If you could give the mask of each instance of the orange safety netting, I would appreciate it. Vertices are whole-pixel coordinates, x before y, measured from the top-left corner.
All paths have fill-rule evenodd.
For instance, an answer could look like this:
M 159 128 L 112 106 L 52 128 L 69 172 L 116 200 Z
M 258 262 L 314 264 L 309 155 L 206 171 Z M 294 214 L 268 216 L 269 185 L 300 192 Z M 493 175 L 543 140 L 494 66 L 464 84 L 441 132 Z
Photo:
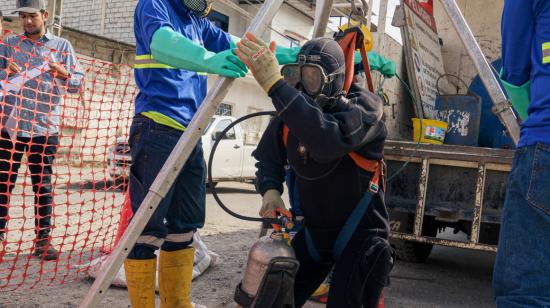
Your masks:
M 126 65 L 117 65 L 91 58 L 79 57 L 73 62 L 70 52 L 53 49 L 47 42 L 37 43 L 6 31 L 0 47 L 0 254 L 0 291 L 34 287 L 38 285 L 62 283 L 85 277 L 87 264 L 113 245 L 117 232 L 119 218 L 124 199 L 130 160 L 127 140 L 136 90 L 132 68 Z M 60 252 L 57 260 L 42 260 L 47 254 L 35 255 L 37 246 L 41 252 L 52 248 Z M 65 75 L 63 69 L 54 74 L 55 67 L 65 66 L 70 75 Z

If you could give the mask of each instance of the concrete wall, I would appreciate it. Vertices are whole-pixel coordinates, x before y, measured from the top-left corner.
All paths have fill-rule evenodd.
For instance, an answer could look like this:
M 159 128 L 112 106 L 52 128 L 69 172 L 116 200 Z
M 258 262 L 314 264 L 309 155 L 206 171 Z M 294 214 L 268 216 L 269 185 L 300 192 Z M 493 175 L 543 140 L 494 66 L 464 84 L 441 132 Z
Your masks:
M 63 25 L 69 27 L 85 32 L 101 36 L 126 43 L 135 44 L 133 23 L 134 10 L 138 0 L 64 0 Z M 220 2 L 213 3 L 213 9 L 229 17 L 229 33 L 240 37 L 245 31 L 249 21 L 234 10 Z M 103 2 L 105 2 L 105 10 L 103 32 L 101 31 Z M 233 1 L 238 4 L 238 0 Z
M 11 13 L 15 8 L 15 0 L 0 0 L 0 11 L 2 11 L 4 16 L 9 15 L 11 15 Z
M 482 50 L 487 58 L 490 62 L 500 57 L 501 46 L 500 27 L 501 18 L 504 0 L 458 0 L 457 2 Z M 458 75 L 468 84 L 477 73 L 470 59 L 448 17 L 438 1 L 434 1 L 434 13 L 436 18 L 439 34 L 443 41 L 442 54 L 444 59 L 445 71 L 448 73 Z
M 308 39 L 312 38 L 313 28 L 313 20 L 309 17 L 286 5 L 283 5 L 275 17 L 272 23 L 272 28 L 278 31 L 271 31 L 271 40 L 275 41 L 278 44 L 285 46 L 288 44 L 288 40 L 284 36 L 286 30 L 289 30 L 298 34 Z
M 388 95 L 388 102 L 384 107 L 385 122 L 388 130 L 388 138 L 395 140 L 412 140 L 412 123 L 411 119 L 414 114 L 413 107 L 411 99 L 411 95 L 397 78 L 392 78 L 385 81 L 382 90 Z M 389 36 L 385 37 L 385 47 L 384 56 L 396 62 L 396 68 L 397 74 L 406 80 L 407 76 L 404 55 L 403 46 Z M 373 74 L 378 75 L 375 71 Z
M 133 13 L 138 0 L 64 0 L 62 21 L 62 25 L 93 34 L 104 36 L 111 39 L 132 44 L 134 43 L 133 26 Z

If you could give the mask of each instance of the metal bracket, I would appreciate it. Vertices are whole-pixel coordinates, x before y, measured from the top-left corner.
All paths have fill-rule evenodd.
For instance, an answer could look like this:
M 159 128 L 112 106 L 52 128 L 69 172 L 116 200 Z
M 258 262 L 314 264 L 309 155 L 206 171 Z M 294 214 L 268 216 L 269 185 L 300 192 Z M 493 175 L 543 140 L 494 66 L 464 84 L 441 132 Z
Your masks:
M 493 104 L 492 111 L 494 114 L 498 116 L 500 114 L 504 112 L 506 112 L 511 109 L 511 104 L 508 100 L 504 100 Z

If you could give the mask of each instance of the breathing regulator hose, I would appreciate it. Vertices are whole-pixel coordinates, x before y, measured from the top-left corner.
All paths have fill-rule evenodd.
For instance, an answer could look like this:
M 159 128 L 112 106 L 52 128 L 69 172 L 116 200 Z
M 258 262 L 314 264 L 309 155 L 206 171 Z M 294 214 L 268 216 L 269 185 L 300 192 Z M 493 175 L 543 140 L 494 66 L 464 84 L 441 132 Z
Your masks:
M 236 120 L 225 128 L 216 138 L 211 150 L 208 161 L 207 167 L 208 183 L 214 198 L 221 208 L 230 215 L 238 219 L 247 221 L 260 222 L 284 226 L 288 229 L 291 229 L 291 225 L 293 224 L 292 220 L 286 217 L 282 216 L 279 218 L 265 218 L 244 216 L 233 211 L 224 204 L 220 198 L 213 182 L 212 171 L 213 159 L 216 151 L 219 144 L 226 134 L 238 124 L 251 118 L 262 116 L 278 116 L 274 111 L 264 111 L 246 115 Z

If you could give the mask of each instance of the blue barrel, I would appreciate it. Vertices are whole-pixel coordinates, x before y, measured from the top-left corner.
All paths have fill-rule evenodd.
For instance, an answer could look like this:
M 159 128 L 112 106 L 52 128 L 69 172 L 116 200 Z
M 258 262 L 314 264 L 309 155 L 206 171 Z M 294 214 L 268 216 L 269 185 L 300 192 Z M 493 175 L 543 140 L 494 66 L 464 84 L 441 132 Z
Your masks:
M 478 146 L 481 110 L 481 100 L 479 96 L 469 91 L 467 94 L 452 94 L 446 95 L 438 94 L 435 102 L 436 120 L 448 122 L 448 129 L 445 138 L 445 144 L 469 146 Z M 463 84 L 463 81 L 459 79 Z
M 508 134 L 504 126 L 492 111 L 493 104 L 489 94 L 482 82 L 479 76 L 476 76 L 470 85 L 469 91 L 477 94 L 480 96 L 482 103 L 479 139 L 479 146 L 491 148 L 508 148 L 513 149 L 515 146 L 512 139 Z M 492 64 L 496 71 L 500 71 L 502 64 L 502 59 L 497 59 Z

